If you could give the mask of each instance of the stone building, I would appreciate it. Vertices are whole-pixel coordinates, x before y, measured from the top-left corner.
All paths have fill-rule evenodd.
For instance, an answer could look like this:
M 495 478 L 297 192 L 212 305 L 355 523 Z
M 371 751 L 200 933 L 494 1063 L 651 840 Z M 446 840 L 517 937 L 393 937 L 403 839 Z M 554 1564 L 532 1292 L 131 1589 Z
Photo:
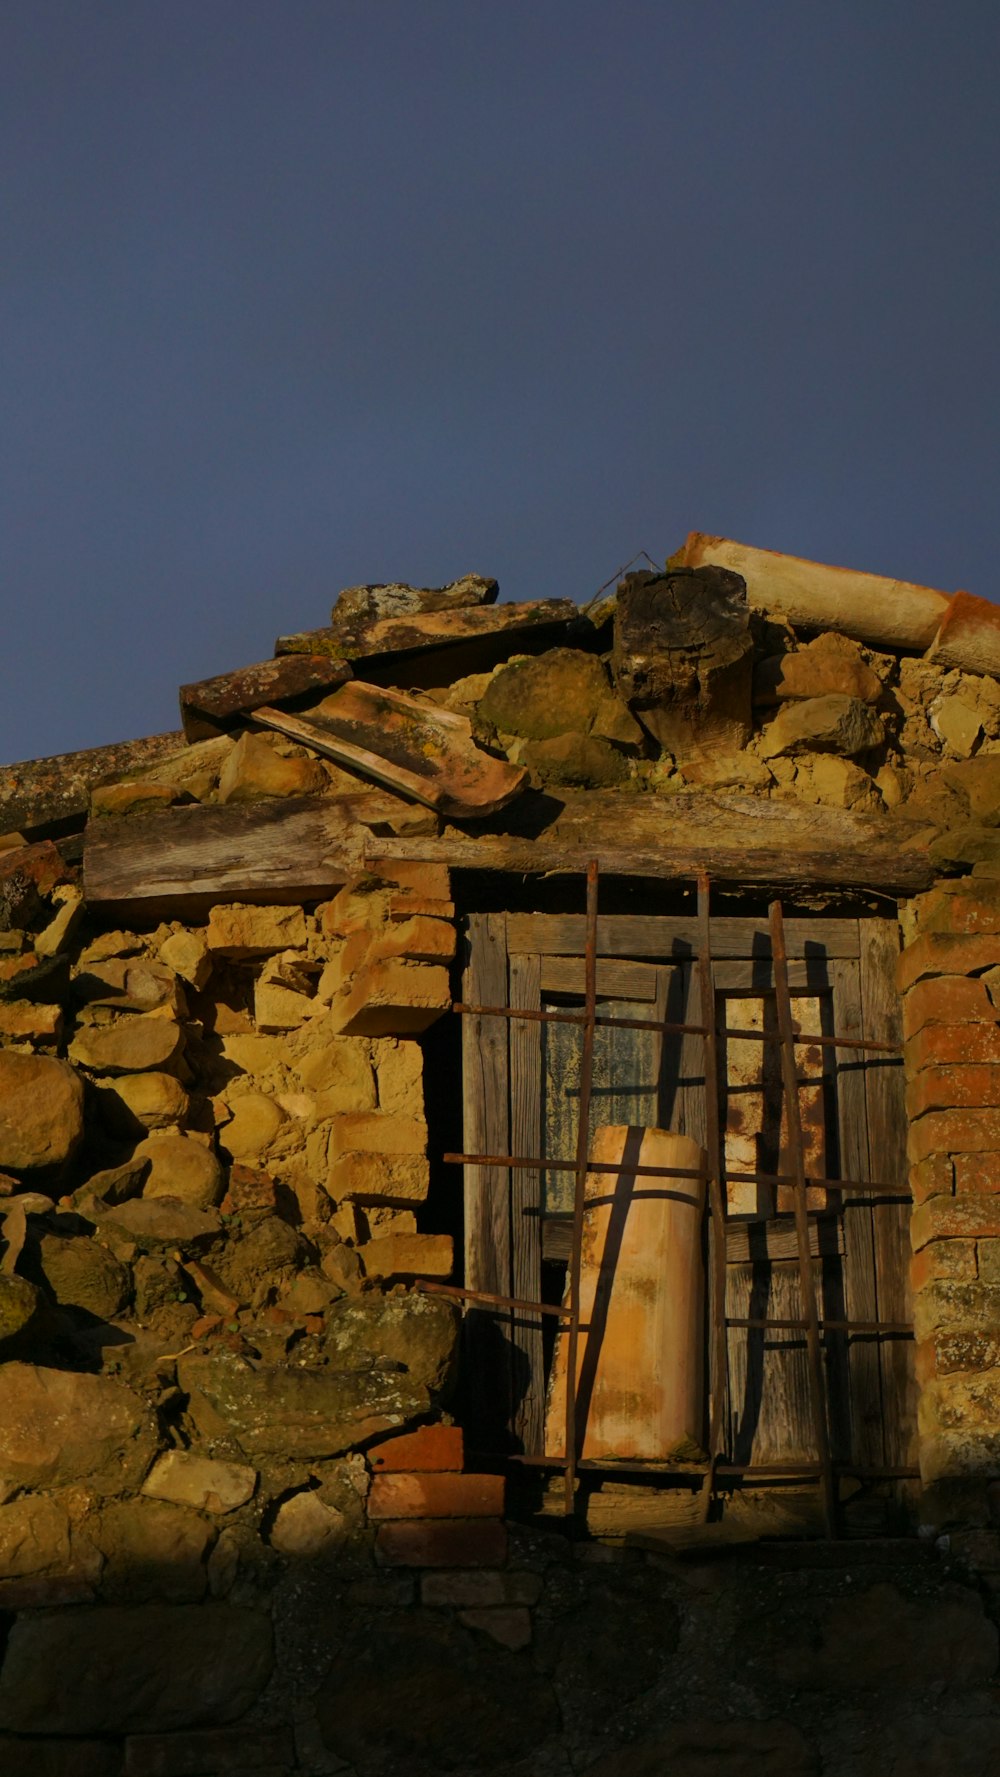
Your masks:
M 584 611 L 561 600 L 497 605 L 497 583 L 471 575 L 441 590 L 369 585 L 340 594 L 328 628 L 282 637 L 269 661 L 182 688 L 180 732 L 0 769 L 0 1746 L 10 1777 L 381 1777 L 385 1774 L 896 1777 L 1000 1770 L 1000 615 L 986 602 L 694 536 L 663 568 L 632 574 Z

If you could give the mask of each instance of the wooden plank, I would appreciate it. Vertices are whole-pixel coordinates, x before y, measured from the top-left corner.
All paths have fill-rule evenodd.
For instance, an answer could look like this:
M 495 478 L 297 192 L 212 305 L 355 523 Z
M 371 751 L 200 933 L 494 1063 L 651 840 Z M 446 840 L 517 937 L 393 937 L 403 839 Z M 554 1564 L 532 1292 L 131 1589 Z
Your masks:
M 466 1153 L 509 1154 L 508 1067 L 508 1022 L 502 1019 L 471 1016 L 462 1019 L 464 1138 Z M 510 1314 L 470 1309 L 465 1318 L 465 1374 L 470 1384 L 465 1416 L 466 1431 L 473 1447 L 495 1449 L 499 1429 L 509 1423 L 512 1406 Z M 466 1167 L 464 1181 L 465 1233 L 465 1287 L 506 1296 L 511 1294 L 510 1196 L 509 1173 L 501 1167 Z M 505 915 L 475 913 L 468 917 L 466 966 L 462 977 L 465 1002 L 503 1006 L 508 994 Z
M 773 992 L 773 972 L 770 958 L 761 958 L 750 961 L 722 961 L 715 964 L 715 978 L 717 990 L 727 993 Z M 797 993 L 809 990 L 819 991 L 828 985 L 828 965 L 825 955 L 818 955 L 791 960 L 788 965 L 788 979 L 790 988 Z M 731 1026 L 734 1020 L 730 1016 L 727 1021 Z
M 853 1335 L 834 1338 L 833 1346 L 846 1354 L 849 1383 L 849 1448 L 844 1455 L 866 1466 L 881 1466 L 885 1460 L 882 1401 L 878 1342 L 869 1336 Z M 844 1306 L 847 1318 L 868 1322 L 878 1318 L 873 1214 L 870 1196 L 846 1192 L 843 1198 L 845 1253 L 843 1268 Z M 837 1056 L 836 1069 L 840 1176 L 861 1180 L 872 1179 L 865 1084 L 865 1059 L 860 1053 L 842 1052 Z M 863 1030 L 859 965 L 850 961 L 830 964 L 834 990 L 834 1016 L 839 1034 L 861 1037 Z M 823 1311 L 834 1319 L 839 1306 L 828 1278 Z
M 731 1328 L 728 1335 L 732 1459 L 738 1463 L 807 1462 L 817 1460 L 812 1418 L 808 1355 L 805 1330 Z M 803 1311 L 797 1261 L 763 1261 L 727 1265 L 726 1315 L 736 1318 L 802 1318 Z M 822 1260 L 813 1260 L 817 1283 Z
M 662 796 L 625 796 L 616 791 L 527 792 L 498 819 L 492 832 L 468 834 L 454 827 L 437 839 L 420 835 L 372 840 L 367 850 L 371 863 L 386 858 L 445 862 L 453 867 L 514 872 L 518 874 L 582 873 L 588 859 L 597 858 L 602 875 L 691 879 L 705 872 L 715 881 L 788 889 L 822 886 L 843 891 L 861 889 L 893 895 L 914 893 L 930 885 L 935 873 L 926 847 L 932 830 L 895 815 L 870 816 L 782 799 L 766 800 L 739 793 L 690 790 Z
M 241 804 L 183 806 L 148 815 L 89 823 L 84 852 L 84 896 L 94 906 L 112 913 L 121 910 L 138 919 L 166 905 L 182 912 L 210 905 L 213 901 L 288 902 L 322 898 L 360 872 L 358 812 L 374 805 L 365 798 L 305 798 Z
M 727 1263 L 735 1265 L 756 1262 L 795 1260 L 796 1252 L 795 1230 L 784 1221 L 735 1218 L 728 1222 L 726 1247 Z M 835 1258 L 844 1254 L 844 1237 L 839 1221 L 832 1216 L 810 1219 L 810 1250 L 813 1255 Z M 567 1262 L 570 1249 L 571 1222 L 569 1218 L 548 1218 L 543 1223 L 543 1256 L 548 1261 Z
M 590 1137 L 598 1125 L 610 1123 L 643 1126 L 652 1124 L 658 1101 L 657 1063 L 659 1038 L 657 1032 L 597 1026 L 594 1038 Z M 542 1028 L 544 1154 L 561 1159 L 572 1158 L 576 1148 L 582 1035 L 580 1026 L 549 1024 Z M 546 1210 L 569 1210 L 573 1203 L 574 1175 L 567 1171 L 545 1172 L 544 1197 Z M 597 1014 L 641 1018 L 651 1016 L 648 1002 L 597 1001 Z
M 656 1002 L 658 970 L 650 964 L 599 960 L 597 964 L 597 990 L 600 997 Z M 563 994 L 582 997 L 584 990 L 584 963 L 582 958 L 561 955 L 547 956 L 540 957 L 541 973 L 541 991 L 545 994 Z M 508 920 L 512 923 L 516 916 L 510 915 Z
M 902 1059 L 897 1057 L 870 1056 L 864 1071 L 872 1177 L 905 1187 L 907 1124 Z M 860 921 L 861 952 L 860 975 L 863 1034 L 877 1041 L 902 1042 L 900 1001 L 895 988 L 895 966 L 900 944 L 897 921 L 875 919 Z M 909 1280 L 909 1221 L 912 1207 L 906 1202 L 875 1199 L 873 1203 L 876 1288 L 879 1318 L 899 1323 L 912 1321 L 912 1301 Z M 912 1341 L 887 1337 L 879 1342 L 886 1461 L 889 1466 L 908 1465 L 916 1459 L 916 1409 L 915 1348 Z
M 796 1233 L 790 1218 L 768 1220 L 732 1219 L 727 1226 L 727 1262 L 735 1264 L 764 1260 L 788 1260 L 796 1258 Z M 838 1220 L 831 1215 L 820 1218 L 810 1217 L 809 1230 L 810 1253 L 814 1256 L 836 1257 L 844 1253 L 843 1233 Z
M 515 1158 L 541 1155 L 541 1116 L 542 1028 L 541 1023 L 512 1020 L 509 1033 L 510 1074 L 511 1152 Z M 545 1385 L 541 1315 L 517 1314 L 513 1326 L 513 1431 L 523 1453 L 542 1453 Z M 512 1296 L 530 1302 L 541 1298 L 541 1170 L 518 1169 L 511 1173 Z M 510 1006 L 537 1010 L 541 1003 L 539 956 L 522 954 L 509 956 Z
M 678 955 L 689 957 L 696 955 L 698 940 L 697 917 L 606 915 L 598 919 L 598 949 L 601 957 L 652 957 L 662 961 Z M 513 913 L 509 917 L 509 942 L 511 950 L 538 952 L 545 957 L 583 957 L 586 924 L 581 916 Z M 789 956 L 859 957 L 858 923 L 856 919 L 790 919 L 786 922 Z M 770 938 L 766 919 L 719 916 L 712 919 L 713 956 L 717 959 L 770 959 Z

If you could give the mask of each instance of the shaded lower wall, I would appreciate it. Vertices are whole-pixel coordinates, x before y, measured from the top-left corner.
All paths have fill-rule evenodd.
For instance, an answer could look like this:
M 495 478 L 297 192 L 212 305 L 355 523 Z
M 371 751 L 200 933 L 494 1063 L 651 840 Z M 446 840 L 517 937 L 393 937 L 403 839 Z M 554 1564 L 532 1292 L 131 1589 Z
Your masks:
M 147 1602 L 99 1608 L 85 1605 L 24 1613 L 10 1635 L 0 1688 L 0 1758 L 11 1777 L 306 1777 L 489 1772 L 502 1777 L 844 1777 L 978 1777 L 999 1768 L 1000 1710 L 992 1587 L 1000 1561 L 990 1538 L 990 1572 L 975 1580 L 954 1552 L 920 1541 L 761 1549 L 710 1563 L 675 1563 L 653 1555 L 571 1543 L 555 1532 L 514 1531 L 503 1568 L 426 1571 L 375 1565 L 364 1551 L 281 1559 L 263 1568 L 232 1561 L 209 1603 L 179 1602 L 184 1570 L 166 1564 L 146 1574 Z

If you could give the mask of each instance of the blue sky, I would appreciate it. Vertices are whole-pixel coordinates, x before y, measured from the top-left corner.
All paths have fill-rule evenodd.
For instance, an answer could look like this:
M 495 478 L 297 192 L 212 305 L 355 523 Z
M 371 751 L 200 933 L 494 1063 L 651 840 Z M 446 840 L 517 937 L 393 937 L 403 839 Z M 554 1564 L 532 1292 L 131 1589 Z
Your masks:
M 499 577 L 502 597 L 588 596 L 640 548 L 662 559 L 693 528 L 993 598 L 998 396 L 998 8 L 988 0 L 646 0 L 501 0 L 13 0 L 0 11 L 0 347 L 4 360 L 0 526 L 3 668 L 0 759 L 12 761 L 176 726 L 176 685 L 268 656 L 276 632 L 321 625 L 340 586 L 391 577 L 433 585 L 470 569 Z

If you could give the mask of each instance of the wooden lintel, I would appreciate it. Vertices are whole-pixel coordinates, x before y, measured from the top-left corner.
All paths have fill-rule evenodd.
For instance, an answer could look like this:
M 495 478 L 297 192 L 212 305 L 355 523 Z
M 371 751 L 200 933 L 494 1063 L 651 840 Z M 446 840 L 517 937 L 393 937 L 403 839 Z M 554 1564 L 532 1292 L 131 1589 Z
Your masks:
M 688 879 L 706 872 L 714 881 L 779 889 L 814 888 L 868 891 L 893 897 L 909 896 L 928 887 L 935 872 L 927 851 L 927 831 L 891 817 L 863 816 L 810 804 L 696 790 L 664 796 L 587 791 L 526 795 L 488 832 L 468 833 L 449 826 L 441 837 L 373 838 L 365 847 L 366 861 L 393 860 L 445 862 L 452 868 L 527 874 L 579 874 L 595 856 L 603 874 Z
M 217 902 L 288 903 L 321 899 L 361 872 L 360 837 L 370 838 L 370 829 L 359 824 L 354 807 L 368 796 L 331 799 L 314 797 L 240 804 L 178 806 L 148 815 L 89 822 L 84 852 L 84 893 L 93 908 L 137 921 L 182 912 L 196 915 Z
M 693 791 L 664 797 L 581 791 L 559 798 L 527 793 L 485 832 L 447 828 L 443 835 L 382 836 L 372 828 L 407 805 L 381 791 L 340 798 L 303 798 L 244 804 L 182 806 L 143 816 L 89 823 L 84 862 L 85 893 L 92 904 L 112 912 L 193 911 L 224 900 L 290 902 L 320 898 L 381 860 L 442 862 L 452 867 L 533 875 L 582 871 L 595 855 L 606 874 L 688 879 L 704 871 L 718 881 L 751 885 L 863 890 L 891 896 L 911 895 L 929 885 L 934 871 L 916 829 L 887 817 L 880 820 L 807 805 Z

